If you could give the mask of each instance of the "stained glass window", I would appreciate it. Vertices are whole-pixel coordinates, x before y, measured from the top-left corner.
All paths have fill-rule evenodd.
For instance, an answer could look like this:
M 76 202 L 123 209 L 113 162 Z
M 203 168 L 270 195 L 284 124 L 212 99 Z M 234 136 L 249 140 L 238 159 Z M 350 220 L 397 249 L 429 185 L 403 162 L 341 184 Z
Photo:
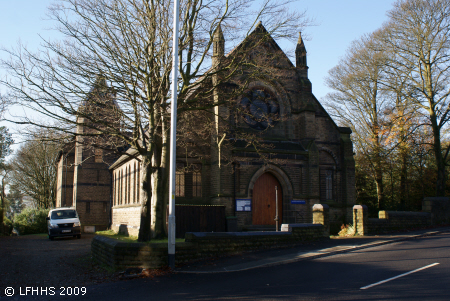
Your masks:
M 265 130 L 270 126 L 274 126 L 278 122 L 279 118 L 279 106 L 275 96 L 274 96 L 269 92 L 261 88 L 257 88 L 250 91 L 246 93 L 243 97 L 240 102 L 244 112 L 244 121 L 252 128 L 256 130 Z

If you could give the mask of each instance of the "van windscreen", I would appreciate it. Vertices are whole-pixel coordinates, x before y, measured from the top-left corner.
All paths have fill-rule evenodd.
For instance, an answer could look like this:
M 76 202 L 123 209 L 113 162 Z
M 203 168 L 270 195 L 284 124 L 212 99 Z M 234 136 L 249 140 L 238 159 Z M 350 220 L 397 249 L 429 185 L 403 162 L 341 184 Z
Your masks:
M 51 215 L 51 219 L 64 219 L 73 218 L 77 218 L 77 215 L 76 210 L 56 210 L 58 211 L 53 211 Z

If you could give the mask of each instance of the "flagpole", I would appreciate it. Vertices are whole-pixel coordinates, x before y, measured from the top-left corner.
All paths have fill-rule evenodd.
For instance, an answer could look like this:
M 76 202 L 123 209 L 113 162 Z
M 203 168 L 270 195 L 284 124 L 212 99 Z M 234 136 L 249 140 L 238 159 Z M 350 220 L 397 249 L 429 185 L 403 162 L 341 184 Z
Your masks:
M 173 46 L 172 65 L 172 74 L 171 93 L 172 97 L 171 106 L 171 116 L 170 139 L 170 165 L 169 194 L 169 207 L 168 230 L 168 263 L 170 268 L 175 268 L 175 230 L 176 226 L 175 221 L 175 194 L 176 150 L 176 134 L 177 112 L 177 90 L 178 68 L 178 43 L 179 21 L 179 0 L 174 0 Z

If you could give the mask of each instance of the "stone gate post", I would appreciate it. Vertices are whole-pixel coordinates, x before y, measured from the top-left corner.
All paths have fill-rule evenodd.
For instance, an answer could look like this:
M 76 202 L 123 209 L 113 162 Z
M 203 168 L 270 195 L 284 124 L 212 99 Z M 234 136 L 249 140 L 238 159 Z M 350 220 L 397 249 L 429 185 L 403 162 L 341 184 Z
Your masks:
M 324 227 L 324 236 L 329 236 L 330 232 L 329 213 L 329 206 L 325 204 L 315 204 L 313 207 L 313 224 L 322 224 Z
M 368 207 L 365 205 L 356 205 L 354 206 L 353 207 L 353 224 L 355 228 L 355 235 L 367 235 L 368 233 Z

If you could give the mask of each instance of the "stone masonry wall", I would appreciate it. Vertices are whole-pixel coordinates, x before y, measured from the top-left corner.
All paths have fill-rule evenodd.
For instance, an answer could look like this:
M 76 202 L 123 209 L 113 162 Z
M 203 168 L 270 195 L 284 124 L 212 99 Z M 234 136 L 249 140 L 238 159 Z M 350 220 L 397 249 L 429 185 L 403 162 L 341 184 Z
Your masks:
M 431 217 L 430 213 L 424 212 L 407 212 L 385 211 L 379 211 L 379 218 L 369 218 L 367 226 L 369 234 L 378 234 L 404 230 L 410 229 L 414 229 L 425 228 L 431 225 Z
M 204 232 L 186 233 L 186 242 L 176 244 L 176 264 L 181 264 L 186 262 L 214 256 L 224 256 L 249 251 L 270 248 L 275 248 L 298 244 L 304 241 L 312 240 L 325 239 L 330 237 L 324 235 L 323 225 L 315 224 L 301 224 L 297 225 L 290 225 L 283 227 L 291 231 L 279 232 L 234 232 L 208 233 Z M 117 270 L 131 267 L 158 268 L 167 264 L 167 243 L 126 243 L 102 236 L 96 236 L 92 242 L 91 248 L 93 256 L 96 260 Z
M 68 207 L 72 206 L 73 194 L 73 169 L 74 157 L 73 153 L 65 153 L 61 155 L 59 162 L 58 160 L 56 195 L 56 207 Z
M 431 213 L 431 223 L 434 225 L 442 225 L 450 223 L 450 199 L 447 197 L 427 197 L 423 199 L 422 207 L 423 211 Z
M 76 209 L 79 215 L 84 232 L 86 226 L 94 226 L 96 231 L 105 229 L 110 225 L 111 213 L 111 176 L 106 159 L 109 158 L 108 152 L 104 151 L 101 156 L 104 160 L 96 161 L 95 153 L 95 149 L 82 145 L 77 145 L 75 156 L 75 162 L 73 198 Z
M 122 234 L 127 234 L 131 236 L 138 236 L 139 229 L 140 225 L 140 218 L 141 204 L 136 205 L 120 206 L 113 207 L 112 211 L 112 220 L 111 229 Z

